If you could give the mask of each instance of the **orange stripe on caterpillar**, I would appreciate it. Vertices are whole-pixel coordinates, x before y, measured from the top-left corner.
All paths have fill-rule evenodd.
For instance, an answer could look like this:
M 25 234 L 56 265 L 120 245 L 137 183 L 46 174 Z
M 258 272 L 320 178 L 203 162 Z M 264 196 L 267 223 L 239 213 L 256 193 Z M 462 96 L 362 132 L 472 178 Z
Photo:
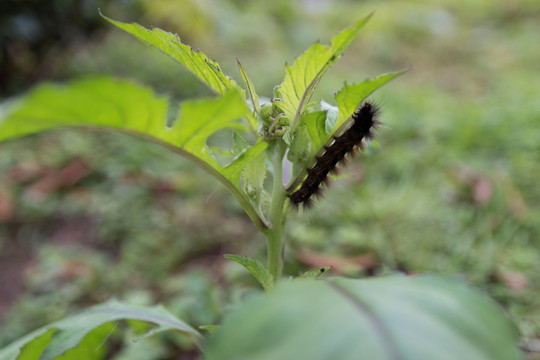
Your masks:
M 355 112 L 352 116 L 352 124 L 342 135 L 334 137 L 334 141 L 329 145 L 324 145 L 324 153 L 316 158 L 316 162 L 311 168 L 306 170 L 307 176 L 301 185 L 299 189 L 288 195 L 292 206 L 297 207 L 301 205 L 305 207 L 311 206 L 313 196 L 317 196 L 321 194 L 321 184 L 328 182 L 327 174 L 337 172 L 337 164 L 344 161 L 347 155 L 352 154 L 356 146 L 361 146 L 362 140 L 365 139 L 372 140 L 375 135 L 374 131 L 379 127 L 380 123 L 377 118 L 380 112 L 379 106 L 369 102 L 364 102 Z

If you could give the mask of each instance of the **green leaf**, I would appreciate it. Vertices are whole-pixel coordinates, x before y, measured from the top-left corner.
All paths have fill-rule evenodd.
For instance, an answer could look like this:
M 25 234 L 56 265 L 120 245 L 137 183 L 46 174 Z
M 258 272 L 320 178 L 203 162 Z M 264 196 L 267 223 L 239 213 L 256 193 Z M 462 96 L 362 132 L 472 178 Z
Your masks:
M 515 360 L 524 358 L 516 346 L 517 332 L 495 303 L 484 295 L 454 278 L 432 276 L 392 277 L 361 280 L 351 279 L 337 279 L 317 281 L 301 280 L 280 283 L 265 296 L 252 297 L 227 315 L 220 329 L 208 341 L 206 351 L 206 360 L 235 359 L 265 360 L 276 359 L 323 360 L 337 359 L 344 360 L 430 359 L 445 360 L 465 359 L 470 360 Z
M 125 31 L 133 35 L 145 43 L 154 47 L 161 51 L 185 67 L 191 72 L 212 90 L 218 94 L 222 95 L 230 91 L 238 91 L 245 98 L 245 91 L 231 78 L 223 73 L 218 63 L 207 56 L 199 50 L 195 51 L 188 45 L 182 43 L 177 34 L 173 34 L 158 28 L 147 29 L 140 25 L 135 23 L 123 23 L 109 18 L 101 14 L 101 16 L 111 23 Z M 253 132 L 257 133 L 258 122 L 251 112 L 246 112 L 244 115 L 247 120 Z M 248 88 L 253 99 L 252 89 Z
M 310 157 L 314 157 L 316 153 L 324 144 L 327 139 L 327 135 L 325 130 L 325 126 L 327 121 L 327 112 L 323 111 L 317 111 L 315 112 L 311 112 L 305 115 L 302 119 L 301 125 L 305 124 L 305 126 L 309 135 L 311 143 L 310 150 Z
M 289 148 L 288 157 L 289 160 L 294 163 L 305 163 L 310 157 L 312 148 L 310 138 L 310 133 L 307 127 L 303 124 L 301 124 L 295 128 L 293 140 Z
M 396 77 L 405 73 L 407 69 L 383 74 L 372 79 L 368 79 L 356 84 L 345 84 L 341 90 L 335 96 L 339 111 L 339 114 L 336 122 L 334 125 L 332 133 L 336 131 L 357 109 L 360 105 L 369 95 L 382 86 Z
M 256 203 L 259 203 L 259 198 L 261 194 L 264 190 L 264 182 L 267 172 L 268 167 L 266 161 L 265 154 L 261 153 L 260 155 L 248 162 L 243 170 L 242 174 L 245 182 L 245 187 L 248 194 L 257 198 Z
M 203 53 L 199 51 L 195 51 L 188 45 L 182 43 L 178 35 L 167 32 L 158 28 L 147 29 L 140 25 L 135 23 L 123 23 L 101 15 L 109 22 L 138 38 L 144 42 L 158 49 L 184 66 L 210 88 L 218 94 L 224 94 L 231 90 L 239 90 L 243 95 L 243 89 L 221 71 L 219 64 L 209 58 Z
M 107 346 L 107 340 L 116 328 L 116 324 L 113 322 L 108 322 L 92 330 L 81 340 L 77 346 L 66 351 L 63 356 L 56 357 L 56 351 L 55 346 L 48 346 L 46 351 L 42 353 L 40 358 L 39 352 L 33 359 L 39 358 L 42 359 L 52 358 L 60 360 L 97 360 L 103 359 L 106 354 Z
M 224 257 L 241 265 L 247 269 L 257 280 L 261 284 L 265 290 L 269 290 L 273 287 L 274 281 L 272 274 L 257 260 L 248 257 L 229 254 L 225 254 Z
M 125 304 L 112 299 L 107 303 L 89 308 L 82 313 L 45 326 L 29 334 L 0 350 L 0 360 L 31 359 L 49 360 L 65 354 L 68 359 L 98 359 L 88 352 L 89 349 L 99 350 L 99 346 L 112 331 L 111 322 L 128 319 L 142 321 L 157 325 L 157 328 L 152 329 L 153 333 L 171 330 L 196 340 L 202 337 L 199 332 L 167 311 L 162 306 L 148 307 Z M 78 350 L 71 350 L 83 345 L 85 348 Z M 109 326 L 102 326 L 109 323 Z M 83 356 L 86 353 L 89 357 Z
M 334 121 L 337 117 L 337 108 L 334 109 L 329 105 L 321 101 L 317 108 L 324 108 L 324 111 L 314 111 L 305 113 L 301 116 L 299 125 L 296 130 L 305 129 L 308 131 L 302 132 L 295 131 L 299 134 L 305 136 L 295 136 L 290 149 L 303 149 L 308 150 L 308 156 L 299 157 L 295 155 L 296 151 L 290 152 L 288 158 L 293 164 L 291 180 L 286 187 L 288 191 L 293 190 L 306 175 L 306 169 L 311 168 L 315 163 L 317 154 L 322 152 L 323 146 L 329 138 L 329 134 L 327 133 L 328 123 Z
M 15 348 L 10 345 L 0 350 L 0 360 L 12 359 L 25 360 L 31 360 L 38 359 L 51 340 L 51 335 L 57 330 L 53 328 L 47 331 L 43 331 L 40 335 L 36 334 L 36 336 L 29 342 L 25 346 L 23 342 L 17 347 L 23 346 L 18 356 L 17 357 L 18 348 Z M 9 350 L 11 346 L 13 348 L 10 350 Z
M 237 156 L 244 152 L 248 147 L 248 141 L 240 135 L 235 131 L 233 134 L 233 140 L 232 155 Z
M 171 127 L 166 126 L 168 100 L 164 97 L 155 95 L 150 89 L 127 81 L 122 81 L 109 78 L 92 78 L 73 82 L 67 86 L 44 84 L 37 87 L 9 108 L 6 112 L 0 112 L 0 141 L 14 138 L 42 131 L 69 126 L 99 129 L 113 129 L 155 142 L 192 160 L 223 183 L 239 201 L 259 229 L 265 229 L 266 225 L 242 190 L 240 183 L 240 174 L 245 165 L 264 150 L 268 144 L 262 142 L 248 148 L 225 166 L 216 161 L 206 143 L 209 136 L 223 129 L 233 129 L 246 131 L 247 127 L 238 120 L 249 111 L 242 96 L 236 91 L 229 92 L 218 98 L 187 101 L 181 104 L 178 117 Z
M 240 182 L 240 178 L 242 173 L 241 170 L 247 168 L 249 164 L 257 159 L 261 155 L 268 145 L 266 142 L 262 141 L 249 148 L 241 154 L 233 159 L 223 170 L 223 173 L 227 178 L 232 180 L 235 185 L 238 185 Z
M 326 134 L 332 133 L 332 129 L 333 130 L 336 123 L 339 115 L 339 111 L 337 107 L 329 104 L 322 100 L 321 100 L 319 105 L 321 110 L 325 112 L 326 112 L 325 129 L 324 129 Z
M 305 105 L 309 103 L 314 90 L 323 75 L 338 59 L 341 54 L 350 43 L 357 35 L 359 31 L 367 22 L 372 15 L 369 15 L 352 26 L 342 31 L 333 38 L 330 45 L 323 45 L 319 43 L 314 44 L 295 60 L 292 66 L 286 65 L 286 74 L 279 91 L 284 101 L 280 105 L 286 115 L 292 122 L 292 127 L 295 127 Z

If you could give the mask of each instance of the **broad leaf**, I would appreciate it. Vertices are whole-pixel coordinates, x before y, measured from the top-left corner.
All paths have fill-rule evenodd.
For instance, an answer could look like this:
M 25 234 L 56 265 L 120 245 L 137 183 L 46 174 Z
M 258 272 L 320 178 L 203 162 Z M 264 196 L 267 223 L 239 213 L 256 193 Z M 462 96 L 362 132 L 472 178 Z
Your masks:
M 351 27 L 344 30 L 335 36 L 332 40 L 330 45 L 323 45 L 319 43 L 314 44 L 295 60 L 292 66 L 286 65 L 286 74 L 279 90 L 283 100 L 280 106 L 295 128 L 295 126 L 306 104 L 308 104 L 315 88 L 323 75 L 338 59 L 341 54 L 350 43 L 357 35 L 359 31 L 367 22 L 372 15 L 369 15 Z
M 0 350 L 0 360 L 33 359 L 47 360 L 66 354 L 69 359 L 99 359 L 99 353 L 93 354 L 87 350 L 99 351 L 101 344 L 111 332 L 115 321 L 124 320 L 136 320 L 145 322 L 158 326 L 151 329 L 152 333 L 173 330 L 197 341 L 201 336 L 199 332 L 167 311 L 161 306 L 149 307 L 130 305 L 113 300 L 101 305 L 95 306 L 88 309 L 83 313 L 64 319 L 41 328 L 31 333 Z M 82 349 L 75 349 L 82 346 Z
M 251 297 L 243 305 L 239 306 L 226 317 L 221 327 L 209 340 L 206 352 L 206 360 L 235 359 L 265 360 L 282 359 L 313 360 L 349 360 L 426 359 L 449 360 L 461 359 L 474 360 L 511 360 L 523 358 L 516 345 L 517 332 L 495 303 L 485 296 L 456 279 L 432 276 L 392 277 L 362 280 L 348 279 L 336 279 L 319 281 L 301 280 L 280 283 L 266 296 Z
M 130 82 L 106 78 L 91 78 L 74 82 L 67 86 L 44 84 L 37 87 L 0 115 L 0 141 L 51 129 L 70 126 L 113 129 L 150 140 L 168 148 L 192 160 L 223 183 L 241 203 L 248 214 L 259 228 L 264 229 L 265 225 L 248 198 L 243 192 L 240 185 L 241 171 L 249 161 L 259 155 L 267 145 L 264 141 L 248 148 L 225 165 L 216 161 L 206 143 L 208 137 L 218 131 L 225 129 L 247 130 L 246 126 L 237 119 L 249 112 L 243 97 L 236 91 L 229 92 L 218 98 L 188 101 L 181 104 L 178 117 L 171 127 L 166 126 L 168 99 L 155 95 L 150 89 Z
M 224 257 L 241 265 L 247 269 L 257 280 L 261 284 L 266 291 L 273 287 L 274 279 L 272 275 L 258 260 L 243 256 L 234 255 L 230 254 L 226 254 Z

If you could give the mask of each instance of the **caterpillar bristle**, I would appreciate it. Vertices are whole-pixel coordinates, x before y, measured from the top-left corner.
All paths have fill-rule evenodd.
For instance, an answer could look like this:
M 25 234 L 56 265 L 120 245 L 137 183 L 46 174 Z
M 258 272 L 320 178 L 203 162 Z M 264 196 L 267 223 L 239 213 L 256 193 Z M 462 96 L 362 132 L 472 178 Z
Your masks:
M 302 203 L 303 208 L 305 209 L 309 209 L 313 207 L 314 205 L 313 199 L 308 199 Z
M 348 165 L 349 161 L 350 160 L 346 157 L 343 157 L 339 162 L 339 163 L 342 167 L 346 167 Z M 354 156 L 353 155 L 353 153 L 351 153 L 355 150 L 353 148 L 350 153 L 347 155 L 350 157 Z
M 321 190 L 321 188 L 319 188 L 310 196 L 309 201 L 314 201 L 312 200 L 317 199 L 323 196 L 323 194 Z
M 364 151 L 367 145 L 364 139 L 359 143 L 358 148 L 360 151 Z
M 304 208 L 310 208 L 313 204 L 313 197 L 317 198 L 323 195 L 322 184 L 328 186 L 329 182 L 328 173 L 337 174 L 339 170 L 338 164 L 345 166 L 348 161 L 347 156 L 352 157 L 360 150 L 365 149 L 365 140 L 373 140 L 375 136 L 375 131 L 382 125 L 378 119 L 380 112 L 380 106 L 369 102 L 365 102 L 351 115 L 352 125 L 342 134 L 338 136 L 332 136 L 332 143 L 323 146 L 324 154 L 315 157 L 316 162 L 312 167 L 306 170 L 307 176 L 297 190 L 288 195 L 292 209 L 297 209 L 301 206 Z
M 336 166 L 330 170 L 330 174 L 334 175 L 338 175 L 340 172 L 340 167 Z M 324 180 L 327 181 L 328 181 L 328 177 Z

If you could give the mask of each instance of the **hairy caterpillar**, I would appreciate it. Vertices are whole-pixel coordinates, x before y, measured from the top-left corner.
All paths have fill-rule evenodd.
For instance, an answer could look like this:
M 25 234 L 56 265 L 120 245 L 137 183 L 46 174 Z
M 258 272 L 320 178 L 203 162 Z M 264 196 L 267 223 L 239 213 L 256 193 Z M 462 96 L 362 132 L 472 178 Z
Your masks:
M 363 139 L 371 140 L 375 136 L 374 132 L 381 123 L 377 120 L 380 111 L 379 106 L 369 102 L 364 102 L 355 112 L 352 116 L 352 125 L 341 135 L 333 137 L 333 143 L 323 146 L 324 152 L 322 155 L 316 157 L 316 162 L 311 168 L 307 169 L 307 176 L 301 185 L 299 189 L 288 195 L 291 203 L 294 207 L 302 206 L 309 207 L 312 203 L 312 196 L 320 195 L 321 191 L 321 184 L 328 182 L 327 175 L 337 171 L 336 165 L 344 160 L 347 155 L 353 153 L 356 146 L 360 146 Z

